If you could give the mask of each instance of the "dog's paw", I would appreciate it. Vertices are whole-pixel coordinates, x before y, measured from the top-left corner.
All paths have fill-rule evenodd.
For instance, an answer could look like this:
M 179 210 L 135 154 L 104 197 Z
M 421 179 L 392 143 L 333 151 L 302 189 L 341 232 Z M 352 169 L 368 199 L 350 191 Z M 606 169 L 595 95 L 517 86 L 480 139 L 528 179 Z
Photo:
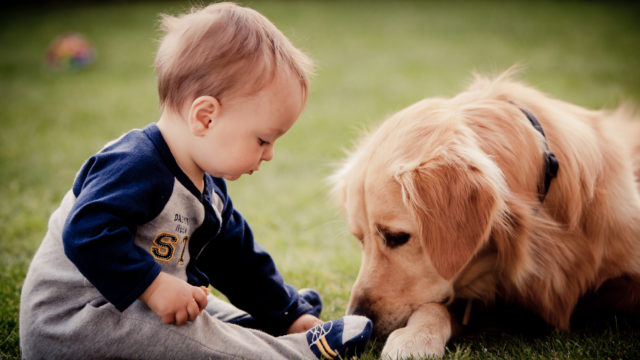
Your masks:
M 393 331 L 389 336 L 381 353 L 381 358 L 385 360 L 405 359 L 407 358 L 442 357 L 445 351 L 446 339 L 442 336 L 423 331 L 414 328 L 404 327 Z
M 381 355 L 382 359 L 403 359 L 411 357 L 415 358 L 434 357 L 443 357 L 446 344 L 452 334 L 451 319 L 448 311 L 443 305 L 432 303 L 421 305 L 410 317 L 406 327 L 397 329 L 390 334 L 383 348 Z

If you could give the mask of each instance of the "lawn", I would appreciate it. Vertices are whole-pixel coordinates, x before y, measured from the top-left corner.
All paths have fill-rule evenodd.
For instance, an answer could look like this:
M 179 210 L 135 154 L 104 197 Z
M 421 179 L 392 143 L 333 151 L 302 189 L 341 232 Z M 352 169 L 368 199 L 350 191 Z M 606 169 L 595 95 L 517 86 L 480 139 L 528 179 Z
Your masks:
M 349 292 L 360 265 L 359 245 L 348 233 L 345 222 L 330 201 L 325 179 L 361 132 L 399 109 L 428 96 L 451 96 L 465 87 L 474 72 L 495 74 L 518 62 L 526 68 L 520 78 L 552 95 L 591 108 L 613 107 L 624 101 L 640 102 L 640 7 L 621 2 L 425 2 L 253 1 L 245 2 L 270 18 L 292 41 L 315 59 L 317 67 L 308 104 L 298 123 L 277 143 L 275 160 L 264 165 L 260 172 L 229 184 L 235 204 L 250 222 L 259 242 L 269 250 L 288 282 L 296 286 L 317 288 L 325 298 L 324 320 L 341 316 L 345 312 Z M 4 8 L 0 15 L 0 233 L 0 359 L 19 359 L 18 314 L 20 287 L 31 259 L 46 230 L 48 217 L 70 186 L 75 174 L 86 158 L 123 132 L 155 121 L 159 117 L 152 65 L 158 33 L 157 16 L 159 12 L 178 13 L 190 7 L 184 3 L 164 2 L 94 3 L 56 7 Z M 640 357 L 639 330 L 615 318 L 602 326 L 571 333 L 554 333 L 534 337 L 502 332 L 458 338 L 448 345 L 446 359 L 502 359 L 576 358 L 629 359 Z M 97 59 L 91 67 L 77 71 L 52 71 L 43 64 L 45 50 L 54 37 L 67 31 L 82 32 L 97 49 Z M 363 358 L 375 358 L 381 344 L 374 344 Z

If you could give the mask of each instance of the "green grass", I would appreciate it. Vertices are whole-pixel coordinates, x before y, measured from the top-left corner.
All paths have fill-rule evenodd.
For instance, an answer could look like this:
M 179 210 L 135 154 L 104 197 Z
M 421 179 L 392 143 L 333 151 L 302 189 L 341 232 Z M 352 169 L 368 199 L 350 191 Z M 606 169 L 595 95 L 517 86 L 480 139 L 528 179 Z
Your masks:
M 315 287 L 325 297 L 325 320 L 343 315 L 351 287 L 360 266 L 359 248 L 346 229 L 345 223 L 328 199 L 325 179 L 362 130 L 400 109 L 426 96 L 451 96 L 468 84 L 471 72 L 496 73 L 517 62 L 525 66 L 524 80 L 555 96 L 590 108 L 611 107 L 625 100 L 640 101 L 640 8 L 622 3 L 578 2 L 265 2 L 245 2 L 263 13 L 317 61 L 317 76 L 313 79 L 310 101 L 298 124 L 277 144 L 275 159 L 258 173 L 229 185 L 235 203 L 252 225 L 258 240 L 271 252 L 287 281 L 298 287 Z M 134 127 L 141 127 L 158 118 L 152 63 L 157 39 L 157 13 L 181 13 L 189 5 L 169 2 L 115 3 L 60 7 L 10 8 L 0 11 L 0 233 L 0 359 L 19 358 L 18 307 L 21 284 L 30 261 L 45 232 L 48 216 L 56 207 L 83 161 L 109 140 Z M 453 340 L 448 347 L 446 359 L 638 358 L 638 328 L 613 322 L 593 329 L 535 337 L 501 334 L 469 336 Z M 55 35 L 71 30 L 85 34 L 97 48 L 98 59 L 90 68 L 74 72 L 53 72 L 43 65 L 44 51 Z M 373 345 L 363 358 L 375 359 L 381 345 Z

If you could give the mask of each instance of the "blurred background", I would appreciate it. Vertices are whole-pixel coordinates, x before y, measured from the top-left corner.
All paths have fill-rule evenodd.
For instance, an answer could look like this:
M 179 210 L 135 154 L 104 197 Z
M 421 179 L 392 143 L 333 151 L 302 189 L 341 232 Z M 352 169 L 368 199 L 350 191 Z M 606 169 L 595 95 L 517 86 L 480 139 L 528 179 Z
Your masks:
M 524 67 L 520 79 L 556 97 L 590 108 L 612 108 L 625 101 L 640 102 L 640 7 L 629 2 L 565 1 L 238 1 L 261 12 L 316 61 L 317 69 L 307 106 L 297 124 L 276 145 L 274 161 L 263 165 L 260 172 L 229 184 L 234 203 L 250 222 L 258 241 L 270 251 L 287 281 L 297 287 L 316 287 L 325 298 L 324 320 L 343 315 L 360 263 L 359 245 L 349 234 L 344 221 L 329 198 L 326 178 L 362 132 L 395 112 L 425 97 L 455 95 L 471 81 L 472 73 L 497 74 L 517 63 Z M 48 217 L 65 193 L 83 162 L 110 140 L 131 129 L 142 127 L 158 118 L 156 84 L 152 65 L 159 37 L 158 13 L 179 14 L 205 2 L 82 1 L 78 2 L 33 2 L 3 4 L 0 13 L 0 286 L 0 359 L 19 358 L 17 321 L 20 288 L 30 260 L 45 233 Z M 638 331 L 616 326 L 578 335 L 556 334 L 532 341 L 511 337 L 462 339 L 449 345 L 448 358 L 516 357 L 569 358 L 599 357 L 628 358 L 638 352 Z

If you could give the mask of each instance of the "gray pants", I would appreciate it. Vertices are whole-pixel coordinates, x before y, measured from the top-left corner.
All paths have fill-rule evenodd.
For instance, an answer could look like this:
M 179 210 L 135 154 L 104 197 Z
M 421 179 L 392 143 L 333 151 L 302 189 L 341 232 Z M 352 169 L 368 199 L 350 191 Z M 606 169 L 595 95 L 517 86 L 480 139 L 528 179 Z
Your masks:
M 311 352 L 304 333 L 275 337 L 261 331 L 246 328 L 226 322 L 243 314 L 240 310 L 217 298 L 209 295 L 207 309 L 193 321 L 180 326 L 164 324 L 144 303 L 138 300 L 122 313 L 104 299 L 97 291 L 79 272 L 64 254 L 59 230 L 54 221 L 50 221 L 48 233 L 33 259 L 23 286 L 20 307 L 20 342 L 23 359 L 91 359 L 95 358 L 162 359 L 315 359 L 315 355 Z

